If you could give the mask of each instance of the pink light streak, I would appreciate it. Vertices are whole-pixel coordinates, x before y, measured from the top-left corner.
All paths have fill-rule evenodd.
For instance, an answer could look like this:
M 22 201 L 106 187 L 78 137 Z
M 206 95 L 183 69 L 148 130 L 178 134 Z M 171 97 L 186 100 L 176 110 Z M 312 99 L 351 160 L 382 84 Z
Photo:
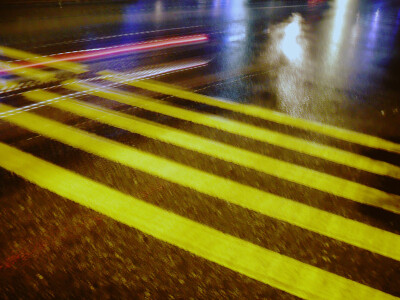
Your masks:
M 49 57 L 49 60 L 45 62 L 29 63 L 22 62 L 19 66 L 0 70 L 0 74 L 6 72 L 8 73 L 19 69 L 43 67 L 54 63 L 66 61 L 83 61 L 93 59 L 103 58 L 108 56 L 125 54 L 133 52 L 147 51 L 167 48 L 188 45 L 192 45 L 209 41 L 207 34 L 198 34 L 189 36 L 179 37 L 150 41 L 128 44 L 127 45 L 115 46 L 100 49 L 90 50 L 84 50 L 77 53 L 70 53 L 60 54 Z

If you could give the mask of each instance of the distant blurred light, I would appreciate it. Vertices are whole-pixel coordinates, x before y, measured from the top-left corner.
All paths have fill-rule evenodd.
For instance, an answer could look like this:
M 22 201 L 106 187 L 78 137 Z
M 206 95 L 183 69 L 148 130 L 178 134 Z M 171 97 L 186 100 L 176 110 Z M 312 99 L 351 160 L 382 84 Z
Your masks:
M 326 1 L 324 0 L 308 0 L 308 5 L 311 6 L 315 6 L 324 2 Z

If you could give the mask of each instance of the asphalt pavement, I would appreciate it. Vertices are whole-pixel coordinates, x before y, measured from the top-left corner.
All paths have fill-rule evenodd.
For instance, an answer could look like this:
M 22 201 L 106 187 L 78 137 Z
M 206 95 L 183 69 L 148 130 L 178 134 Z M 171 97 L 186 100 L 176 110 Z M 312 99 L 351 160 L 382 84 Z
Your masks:
M 0 7 L 0 299 L 397 299 L 400 295 L 400 8 L 398 1 L 324 0 L 253 1 L 249 0 L 137 1 L 121 3 L 62 3 Z

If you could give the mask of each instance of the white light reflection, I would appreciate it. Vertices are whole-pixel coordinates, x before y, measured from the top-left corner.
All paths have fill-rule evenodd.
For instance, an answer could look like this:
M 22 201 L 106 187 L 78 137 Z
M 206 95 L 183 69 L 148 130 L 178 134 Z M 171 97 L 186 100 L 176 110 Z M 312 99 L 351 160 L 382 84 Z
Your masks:
M 153 78 L 162 75 L 178 72 L 180 71 L 193 69 L 205 66 L 209 63 L 209 60 L 199 59 L 189 59 L 184 61 L 169 63 L 159 66 L 148 66 L 141 68 L 136 69 L 136 71 L 128 73 L 121 73 L 117 76 L 105 75 L 99 77 L 101 78 L 116 77 L 123 78 L 126 80 L 140 79 L 149 78 Z
M 163 5 L 162 1 L 158 0 L 155 3 L 154 11 L 155 19 L 156 22 L 160 22 L 162 20 L 163 14 Z
M 284 34 L 282 39 L 280 43 L 280 48 L 284 55 L 292 62 L 297 62 L 297 63 L 301 62 L 303 54 L 303 48 L 301 42 L 301 17 L 298 15 L 294 15 L 291 22 L 284 28 Z
M 301 116 L 309 101 L 308 92 L 308 88 L 305 82 L 307 78 L 306 70 L 309 63 L 308 42 L 305 35 L 306 25 L 303 18 L 300 14 L 293 14 L 286 22 L 279 24 L 270 26 L 268 30 L 269 37 L 267 47 L 263 58 L 268 67 L 271 71 L 272 79 L 269 84 L 276 96 L 276 108 L 280 110 L 296 116 Z
M 232 20 L 233 20 L 244 17 L 246 15 L 247 11 L 247 9 L 245 5 L 245 1 L 243 0 L 231 0 L 231 3 L 229 3 L 229 15 L 231 19 Z
M 380 10 L 378 9 L 375 13 L 372 21 L 371 28 L 368 35 L 368 48 L 372 49 L 375 48 L 376 41 L 377 37 L 377 32 L 379 23 L 380 15 Z
M 357 14 L 356 21 L 354 25 L 353 26 L 351 33 L 351 44 L 354 46 L 359 36 L 360 32 L 360 28 L 359 24 L 360 20 L 360 16 L 361 15 Z
M 248 25 L 248 16 L 249 12 L 245 6 L 245 0 L 231 0 L 225 4 L 223 16 L 226 26 L 224 29 L 226 33 L 223 35 L 224 49 L 224 53 L 226 53 L 221 60 L 223 66 L 228 69 L 240 67 L 246 63 L 246 57 L 248 53 L 247 37 Z
M 357 58 L 357 52 L 358 42 L 360 35 L 360 16 L 361 15 L 357 14 L 356 20 L 351 29 L 350 37 L 349 38 L 347 54 L 347 59 L 345 62 L 346 65 L 350 67 L 350 62 L 356 62 Z
M 214 0 L 212 6 L 214 8 L 219 8 L 221 5 L 221 0 Z
M 352 46 L 354 48 L 354 43 L 358 37 L 357 29 L 352 32 L 351 28 L 354 17 L 353 7 L 358 2 L 354 0 L 336 0 L 333 11 L 333 18 L 332 23 L 329 24 L 330 31 L 328 43 L 329 47 L 326 52 L 327 56 L 325 63 L 326 63 L 326 71 L 332 72 L 333 70 L 337 70 L 338 62 L 341 56 L 342 58 L 346 57 L 345 53 L 340 52 L 348 52 Z M 353 40 L 353 45 L 348 44 L 351 43 L 351 39 Z M 345 39 L 349 39 L 346 42 Z
M 333 23 L 331 26 L 332 30 L 331 37 L 330 43 L 331 41 L 331 47 L 337 47 L 337 46 L 340 42 L 343 36 L 343 32 L 345 27 L 347 11 L 351 0 L 337 0 L 335 4 L 334 16 Z
M 228 27 L 226 36 L 229 42 L 245 41 L 246 36 L 246 32 L 247 22 L 242 21 L 240 22 L 228 22 Z M 228 20 L 241 19 L 246 17 L 248 12 L 245 7 L 244 0 L 232 0 L 229 4 L 227 14 Z
M 377 45 L 378 39 L 378 33 L 380 25 L 380 16 L 381 14 L 379 9 L 377 9 L 371 17 L 370 23 L 368 27 L 367 28 L 368 31 L 367 36 L 366 47 L 363 52 L 362 58 L 363 64 L 366 67 L 371 66 L 377 58 L 376 51 L 377 51 L 378 43 Z M 385 47 L 389 47 L 386 49 L 390 49 L 390 45 L 386 44 Z M 388 40 L 385 41 L 388 42 Z
M 215 17 L 219 16 L 221 9 L 221 0 L 214 0 L 212 4 L 212 16 Z

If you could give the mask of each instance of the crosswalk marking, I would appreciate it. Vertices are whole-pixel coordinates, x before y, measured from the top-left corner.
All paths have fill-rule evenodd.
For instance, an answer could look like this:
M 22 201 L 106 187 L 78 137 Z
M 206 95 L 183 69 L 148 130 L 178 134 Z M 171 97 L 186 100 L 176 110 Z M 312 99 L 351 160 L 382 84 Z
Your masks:
M 68 97 L 62 98 L 62 101 L 57 101 L 49 102 L 61 96 L 58 94 L 40 90 L 36 90 L 24 93 L 27 98 L 35 102 L 48 101 L 49 105 L 90 119 L 97 120 L 104 123 L 152 138 L 215 157 L 247 167 L 284 179 L 323 191 L 331 194 L 349 199 L 360 203 L 367 204 L 379 207 L 383 203 L 393 201 L 400 201 L 400 197 L 344 179 L 275 159 L 212 140 L 170 127 L 97 106 L 93 105 Z
M 6 70 L 5 71 L 9 73 L 10 73 L 26 78 L 37 80 L 42 82 L 46 82 L 51 80 L 55 78 L 55 74 L 52 72 L 50 72 L 42 70 L 27 68 L 21 68 L 21 66 L 17 64 L 13 63 L 0 61 L 0 71 Z
M 23 152 L 0 142 L 0 154 L 7 160 L 0 160 L 0 166 L 44 188 L 187 251 L 267 284 L 303 298 L 338 299 L 400 299 L 386 293 L 301 262 L 172 213 Z M 400 262 L 400 236 L 371 226 L 348 219 L 211 174 L 150 154 L 21 110 L 0 104 L 0 118 L 71 146 L 179 184 L 266 215 L 396 260 Z M 205 138 L 177 129 L 63 96 L 62 102 L 50 101 L 61 96 L 40 90 L 23 93 L 31 100 L 38 102 L 49 100 L 48 104 L 60 109 L 155 139 L 211 156 L 358 202 L 380 207 L 398 213 L 400 196 L 391 194 L 357 183 Z M 264 133 L 256 131 L 254 138 L 249 132 L 255 128 L 262 129 L 248 124 L 177 108 L 156 100 L 113 90 L 102 89 L 108 96 L 95 94 L 101 87 L 88 85 L 83 92 L 196 123 L 260 140 L 275 145 L 374 173 L 400 179 L 399 167 L 331 147 L 309 142 L 265 129 Z M 100 73 L 110 75 L 105 79 L 229 110 L 322 134 L 373 148 L 400 153 L 400 145 L 380 138 L 311 121 L 296 118 L 256 106 L 227 102 L 181 89 L 174 86 L 150 80 L 141 81 L 127 80 L 124 76 L 106 71 Z M 38 63 L 79 74 L 86 71 L 86 66 L 67 62 L 59 64 L 48 58 L 41 57 L 18 50 L 0 46 L 0 54 L 9 57 Z M 45 82 L 55 78 L 55 73 L 27 68 L 17 64 L 0 62 L 0 68 L 7 69 L 13 74 Z M 12 80 L 0 81 L 0 88 L 8 88 L 16 83 Z M 288 147 L 296 140 L 303 142 L 300 150 Z M 70 81 L 72 90 L 80 91 L 81 84 Z M 319 147 L 328 154 L 319 156 L 312 146 Z M 355 158 L 360 159 L 347 165 L 344 161 Z M 134 97 L 134 102 L 126 102 L 125 96 Z M 272 135 L 270 140 L 264 137 L 266 133 Z M 286 142 L 279 142 L 282 137 L 287 138 Z M 211 184 L 223 189 L 217 191 Z M 178 117 L 182 111 L 186 112 L 182 117 Z M 154 102 L 148 107 L 146 101 Z M 326 158 L 334 153 L 333 159 Z M 238 131 L 238 124 L 244 128 Z
M 245 105 L 227 101 L 223 101 L 207 96 L 199 94 L 170 85 L 152 80 L 134 80 L 126 81 L 125 77 L 116 73 L 108 71 L 101 71 L 100 74 L 105 75 L 113 75 L 112 77 L 108 76 L 103 79 L 118 82 L 124 81 L 127 84 L 144 89 L 160 93 L 174 96 L 180 98 L 221 108 L 245 114 L 278 123 L 316 132 L 342 140 L 373 148 L 380 149 L 396 153 L 400 153 L 400 144 L 395 143 L 378 137 L 365 134 L 317 122 L 294 117 L 265 108 L 249 104 Z
M 21 112 L 14 114 L 4 114 L 2 119 L 52 139 L 93 154 L 164 179 L 206 194 L 260 213 L 273 218 L 284 221 L 303 228 L 371 251 L 400 261 L 400 236 L 359 222 L 348 219 L 269 193 L 184 165 L 175 162 L 125 145 L 60 123 L 31 113 Z M 12 107 L 0 104 L 0 113 L 6 113 L 12 111 Z
M 196 112 L 172 106 L 163 101 L 153 99 L 103 87 L 70 81 L 65 81 L 65 88 L 93 95 L 126 104 L 139 107 L 149 111 L 160 113 L 165 115 L 210 127 L 257 140 L 316 157 L 369 172 L 400 179 L 400 167 L 385 162 L 372 159 L 364 156 L 328 146 L 304 140 L 288 135 L 255 126 L 241 122 L 203 113 Z M 398 208 L 390 208 L 390 204 L 387 209 L 393 209 L 398 210 Z
M 399 299 L 391 295 L 320 269 L 248 242 L 172 213 L 101 184 L 11 147 L 0 142 L 0 156 L 8 158 L 0 160 L 0 166 L 50 191 L 101 213 L 163 241 L 264 283 L 300 297 L 318 299 Z
M 49 57 L 45 57 L 23 51 L 16 49 L 11 48 L 4 46 L 0 46 L 0 53 L 1 55 L 16 59 L 33 62 L 39 65 L 47 65 L 54 68 L 71 72 L 77 74 L 83 73 L 87 71 L 87 67 L 81 64 L 66 61 L 62 61 Z M 19 66 L 22 68 L 25 66 Z

